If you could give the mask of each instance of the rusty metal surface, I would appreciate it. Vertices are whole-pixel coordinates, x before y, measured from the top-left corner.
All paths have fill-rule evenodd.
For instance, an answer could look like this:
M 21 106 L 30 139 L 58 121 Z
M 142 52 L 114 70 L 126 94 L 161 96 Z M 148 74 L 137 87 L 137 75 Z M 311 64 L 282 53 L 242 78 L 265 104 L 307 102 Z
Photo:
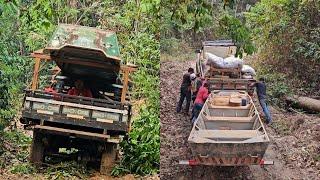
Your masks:
M 241 157 L 243 156 L 225 157 L 205 157 L 197 156 L 195 159 L 197 164 L 206 165 L 225 166 L 239 166 L 254 165 L 258 165 L 261 163 L 262 157 L 263 156 L 252 156 L 254 157 L 247 156 Z
M 66 24 L 58 24 L 57 28 L 44 51 L 45 52 L 49 52 L 53 50 L 58 50 L 64 47 L 69 46 L 80 48 L 90 49 L 100 51 L 104 53 L 106 57 L 107 57 L 119 60 L 120 54 L 116 33 L 115 32 L 102 30 L 97 28 L 82 26 Z
M 62 75 L 67 76 L 72 82 L 78 79 L 82 79 L 88 87 L 96 86 L 97 91 L 107 91 L 106 87 L 117 82 L 120 71 L 121 63 L 119 47 L 116 34 L 115 32 L 100 29 L 91 27 L 82 26 L 66 24 L 59 24 L 52 36 L 47 45 L 43 50 L 44 55 L 49 55 L 51 60 L 55 61 L 59 68 L 61 69 Z
M 261 120 L 250 96 L 246 92 L 245 95 L 250 102 L 245 106 L 209 106 L 208 104 L 212 101 L 214 97 L 218 97 L 221 95 L 227 95 L 236 91 L 213 91 L 203 107 L 195 123 L 188 139 L 189 145 L 191 149 L 193 157 L 197 160 L 199 164 L 207 165 L 230 166 L 234 165 L 236 166 L 243 165 L 258 164 L 263 157 L 270 141 L 261 121 Z M 240 119 L 244 117 L 253 117 L 249 122 L 240 121 L 237 122 L 237 116 Z M 257 131 L 256 135 L 247 134 L 251 131 Z M 216 119 L 209 119 L 209 117 L 217 117 Z M 218 117 L 226 117 L 226 119 L 224 120 Z M 229 129 L 220 128 L 227 126 Z M 244 113 L 240 113 L 240 111 L 247 111 Z M 207 124 L 211 122 L 211 126 Z M 233 134 L 240 134 L 238 135 L 231 135 Z
M 193 156 L 195 157 L 200 155 L 210 157 L 223 157 L 227 158 L 240 156 L 244 157 L 249 155 L 249 154 L 254 156 L 259 155 L 263 157 L 268 146 L 269 142 L 260 142 L 256 143 L 189 143 L 192 151 Z

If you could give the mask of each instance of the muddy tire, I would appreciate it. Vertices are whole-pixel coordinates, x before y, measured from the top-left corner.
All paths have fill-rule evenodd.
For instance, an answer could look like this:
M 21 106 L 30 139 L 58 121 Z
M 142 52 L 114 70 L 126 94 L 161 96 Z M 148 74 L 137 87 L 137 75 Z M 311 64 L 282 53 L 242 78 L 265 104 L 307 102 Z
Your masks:
M 106 148 L 107 149 L 102 152 L 100 168 L 100 172 L 101 174 L 110 175 L 113 167 L 114 167 L 116 161 L 117 155 L 117 146 L 118 145 L 110 143 L 112 144 L 107 144 Z
M 33 131 L 33 138 L 31 148 L 30 159 L 31 163 L 32 163 L 38 166 L 42 164 L 44 159 L 44 145 L 42 141 L 42 137 L 41 133 L 37 132 L 38 131 Z

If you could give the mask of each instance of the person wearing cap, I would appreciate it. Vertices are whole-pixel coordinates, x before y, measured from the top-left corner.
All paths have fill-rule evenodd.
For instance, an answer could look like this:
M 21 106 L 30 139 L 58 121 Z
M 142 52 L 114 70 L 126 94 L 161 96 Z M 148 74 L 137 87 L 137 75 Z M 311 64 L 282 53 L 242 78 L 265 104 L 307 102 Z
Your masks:
M 188 115 L 191 101 L 191 74 L 195 73 L 193 68 L 189 68 L 187 72 L 183 76 L 182 83 L 180 87 L 180 98 L 178 104 L 176 108 L 176 112 L 179 113 L 181 111 L 182 107 L 182 105 L 185 99 L 186 99 L 186 101 L 185 114 Z
M 199 115 L 200 112 L 205 102 L 209 95 L 208 87 L 209 87 L 207 82 L 203 82 L 203 85 L 200 87 L 195 100 L 193 109 L 192 113 L 193 111 L 192 118 L 192 124 L 193 124 Z

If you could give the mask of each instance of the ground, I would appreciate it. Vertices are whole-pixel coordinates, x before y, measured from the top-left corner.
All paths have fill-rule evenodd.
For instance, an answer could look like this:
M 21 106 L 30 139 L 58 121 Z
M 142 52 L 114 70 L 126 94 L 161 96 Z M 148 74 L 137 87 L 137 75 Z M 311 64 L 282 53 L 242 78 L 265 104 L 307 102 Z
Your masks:
M 37 179 L 41 180 L 48 179 L 79 179 L 102 180 L 107 180 L 111 179 L 120 180 L 131 180 L 135 179 L 150 180 L 159 180 L 159 175 L 157 174 L 153 175 L 141 176 L 130 174 L 124 176 L 118 177 L 114 177 L 100 174 L 98 170 L 91 168 L 87 168 L 79 162 L 73 161 L 57 161 L 56 163 L 46 164 L 42 168 L 37 169 L 29 163 L 29 155 L 32 137 L 32 130 L 24 130 L 22 124 L 20 124 L 17 117 L 10 126 L 6 128 L 3 137 L 0 138 L 3 141 L 4 151 L 0 153 L 0 180 L 4 179 L 9 180 L 32 179 Z M 144 99 L 134 102 L 133 114 L 136 114 L 140 105 L 144 103 Z
M 161 112 L 160 116 L 161 120 L 161 142 L 160 179 L 177 179 L 181 180 L 186 179 L 317 179 L 320 175 L 320 119 L 319 115 L 313 115 L 296 112 L 290 112 L 274 107 L 270 107 L 273 120 L 272 125 L 266 127 L 270 140 L 269 146 L 265 155 L 265 160 L 274 160 L 274 165 L 262 167 L 258 166 L 242 167 L 214 167 L 204 166 L 192 167 L 178 164 L 178 160 L 186 160 L 192 158 L 190 149 L 188 146 L 187 139 L 191 129 L 190 117 L 175 112 L 175 108 L 179 97 L 179 88 L 182 78 L 183 73 L 187 71 L 188 67 L 194 67 L 194 61 L 171 61 L 166 60 L 161 62 L 161 70 L 160 74 L 161 82 Z

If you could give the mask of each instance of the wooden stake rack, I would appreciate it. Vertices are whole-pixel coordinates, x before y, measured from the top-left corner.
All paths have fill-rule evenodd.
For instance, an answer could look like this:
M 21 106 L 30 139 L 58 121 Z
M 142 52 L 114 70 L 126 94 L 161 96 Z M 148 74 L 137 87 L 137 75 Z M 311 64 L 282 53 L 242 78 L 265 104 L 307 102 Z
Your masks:
M 40 65 L 42 61 L 51 61 L 52 59 L 52 57 L 50 55 L 46 54 L 43 53 L 43 49 L 39 49 L 41 50 L 34 51 L 30 56 L 34 58 L 35 60 L 33 75 L 32 81 L 31 90 L 34 91 L 37 89 L 38 85 L 38 81 L 40 69 Z M 121 65 L 120 70 L 123 74 L 123 86 L 121 96 L 121 103 L 125 103 L 126 99 L 126 95 L 128 90 L 129 74 L 137 70 L 136 66 L 132 65 Z M 69 62 L 72 63 L 76 63 L 74 62 Z
M 229 69 L 223 68 L 224 69 L 218 68 L 213 67 L 215 66 L 210 66 L 210 68 L 207 75 L 208 78 L 213 77 L 215 77 L 215 75 L 224 76 L 229 77 L 230 74 L 233 74 L 237 76 L 237 78 L 242 78 L 241 71 L 241 67 L 233 68 L 231 69 L 227 68 Z

